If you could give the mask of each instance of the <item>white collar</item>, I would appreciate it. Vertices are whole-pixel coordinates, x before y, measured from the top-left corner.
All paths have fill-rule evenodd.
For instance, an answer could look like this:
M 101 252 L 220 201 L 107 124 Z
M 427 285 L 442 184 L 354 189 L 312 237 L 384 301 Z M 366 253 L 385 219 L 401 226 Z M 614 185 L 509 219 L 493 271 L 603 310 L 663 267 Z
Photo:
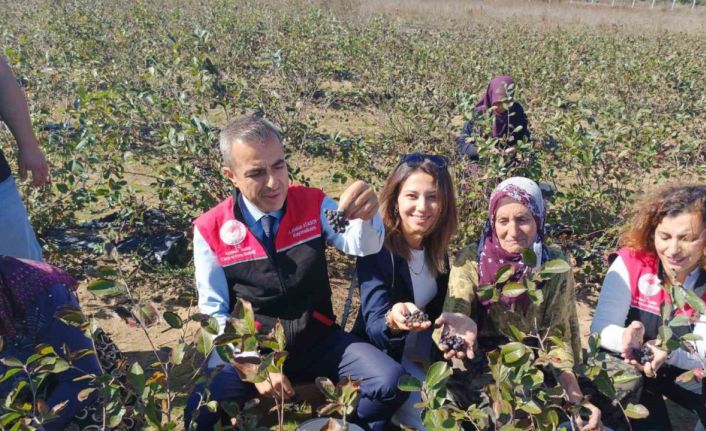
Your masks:
M 280 218 L 281 212 L 283 210 L 279 210 L 265 213 L 261 210 L 250 201 L 243 195 L 241 194 L 242 199 L 245 206 L 250 215 L 252 216 L 255 222 L 258 222 L 262 217 L 266 215 L 270 215 L 278 219 Z

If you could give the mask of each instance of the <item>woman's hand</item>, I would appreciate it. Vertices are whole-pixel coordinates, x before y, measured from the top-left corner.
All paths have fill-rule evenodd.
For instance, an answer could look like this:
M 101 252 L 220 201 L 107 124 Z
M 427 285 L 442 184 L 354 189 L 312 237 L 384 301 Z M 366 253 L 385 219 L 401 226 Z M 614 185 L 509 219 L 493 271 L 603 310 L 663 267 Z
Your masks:
M 461 313 L 456 313 L 444 312 L 435 322 L 435 327 L 446 327 L 446 331 L 451 334 L 461 336 L 464 340 L 466 344 L 466 351 L 455 351 L 441 342 L 438 347 L 444 354 L 444 358 L 448 360 L 454 357 L 461 359 L 465 357 L 473 360 L 477 334 L 477 326 L 475 322 L 467 316 Z
M 643 345 L 647 346 L 652 352 L 653 357 L 651 361 L 647 362 L 643 365 L 634 359 L 630 359 L 630 364 L 640 371 L 644 373 L 646 377 L 653 378 L 655 377 L 658 370 L 666 361 L 668 357 L 668 352 L 658 347 L 658 340 L 650 340 Z
M 421 312 L 416 305 L 410 302 L 400 302 L 394 304 L 390 312 L 388 320 L 388 327 L 394 331 L 403 331 L 420 332 L 426 330 L 431 326 L 431 322 L 427 320 L 421 322 L 415 321 L 412 322 L 408 321 L 408 316 L 415 312 Z
M 602 431 L 603 427 L 601 419 L 601 413 L 600 409 L 591 403 L 586 401 L 582 406 L 590 411 L 590 415 L 587 421 L 581 418 L 579 414 L 574 414 L 574 420 L 577 426 L 579 431 Z
M 631 363 L 632 358 L 631 349 L 638 349 L 642 346 L 645 332 L 644 325 L 639 321 L 633 321 L 624 330 L 622 338 L 622 356 L 626 362 Z

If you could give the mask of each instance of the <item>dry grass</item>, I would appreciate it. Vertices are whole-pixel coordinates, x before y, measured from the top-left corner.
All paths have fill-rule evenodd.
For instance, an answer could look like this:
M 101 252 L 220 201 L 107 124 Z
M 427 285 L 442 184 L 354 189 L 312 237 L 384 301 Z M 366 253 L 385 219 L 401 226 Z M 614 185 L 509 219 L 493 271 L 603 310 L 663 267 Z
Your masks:
M 633 9 L 631 0 L 615 0 L 615 7 L 612 0 L 599 0 L 595 3 L 566 1 L 498 0 L 314 0 L 324 6 L 353 17 L 363 17 L 382 13 L 396 17 L 404 21 L 420 21 L 436 26 L 462 26 L 474 21 L 481 22 L 503 21 L 511 18 L 527 24 L 536 24 L 543 28 L 553 28 L 559 26 L 585 25 L 603 27 L 608 31 L 617 27 L 629 32 L 636 32 L 657 34 L 664 31 L 697 34 L 706 33 L 706 7 L 698 6 L 692 10 L 691 5 L 676 5 L 674 10 L 670 10 L 671 2 L 662 0 L 657 3 L 654 9 L 650 8 L 651 2 L 637 1 Z

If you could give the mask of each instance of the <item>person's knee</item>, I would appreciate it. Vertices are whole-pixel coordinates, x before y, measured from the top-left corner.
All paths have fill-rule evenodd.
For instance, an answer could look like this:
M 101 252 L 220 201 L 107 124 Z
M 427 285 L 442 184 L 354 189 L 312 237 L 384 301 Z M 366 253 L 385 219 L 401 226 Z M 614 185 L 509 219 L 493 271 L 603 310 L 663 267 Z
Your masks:
M 383 367 L 381 367 L 381 372 L 371 381 L 373 388 L 371 386 L 372 398 L 378 399 L 384 401 L 399 399 L 401 396 L 406 398 L 406 393 L 399 391 L 398 384 L 401 377 L 406 373 L 401 365 L 391 360 Z

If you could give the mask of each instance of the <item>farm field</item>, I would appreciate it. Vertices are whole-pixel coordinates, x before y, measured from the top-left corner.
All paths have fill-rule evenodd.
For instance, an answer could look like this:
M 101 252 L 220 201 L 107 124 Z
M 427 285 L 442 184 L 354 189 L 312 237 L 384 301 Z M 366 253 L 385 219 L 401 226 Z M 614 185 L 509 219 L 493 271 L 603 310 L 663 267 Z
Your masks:
M 190 220 L 228 195 L 230 188 L 220 171 L 217 135 L 228 120 L 247 112 L 259 112 L 281 127 L 293 181 L 320 187 L 336 198 L 352 179 L 362 178 L 379 188 L 400 154 L 416 151 L 448 155 L 455 176 L 462 219 L 452 252 L 478 237 L 495 179 L 521 174 L 557 187 L 549 208 L 549 236 L 565 248 L 575 266 L 584 344 L 609 250 L 613 250 L 627 209 L 638 193 L 666 180 L 706 180 L 706 55 L 706 7 L 659 2 L 652 10 L 646 2 L 623 2 L 575 3 L 563 2 L 424 0 L 226 1 L 28 0 L 4 4 L 0 11 L 0 47 L 26 92 L 34 126 L 51 165 L 52 185 L 39 190 L 20 187 L 48 262 L 67 269 L 83 283 L 79 293 L 86 312 L 94 316 L 133 362 L 140 362 L 147 375 L 155 371 L 153 350 L 122 301 L 95 297 L 85 288 L 91 280 L 105 276 L 107 267 L 117 271 L 144 309 L 157 354 L 166 359 L 182 344 L 186 354 L 167 382 L 175 393 L 170 418 L 180 425 L 188 383 L 201 359 L 192 341 L 201 326 L 195 321 L 176 331 L 158 316 L 171 311 L 185 320 L 195 312 Z M 511 167 L 490 141 L 480 144 L 485 173 L 469 176 L 467 163 L 455 155 L 455 139 L 490 77 L 511 74 L 530 122 L 532 141 L 517 148 Z M 337 311 L 341 312 L 355 261 L 331 251 L 330 262 Z M 0 144 L 11 164 L 16 158 L 11 133 L 0 129 Z

